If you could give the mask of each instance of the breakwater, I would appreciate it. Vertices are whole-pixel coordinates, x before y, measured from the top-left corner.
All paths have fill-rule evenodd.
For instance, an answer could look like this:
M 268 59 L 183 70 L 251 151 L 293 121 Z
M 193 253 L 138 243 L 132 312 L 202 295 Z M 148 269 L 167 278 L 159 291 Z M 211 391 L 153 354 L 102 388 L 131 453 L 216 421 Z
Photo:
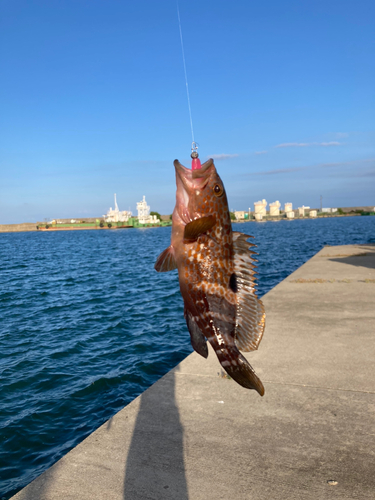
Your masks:
M 0 227 L 0 233 L 7 232 L 20 232 L 37 231 L 37 223 L 23 223 L 19 224 L 1 224 Z

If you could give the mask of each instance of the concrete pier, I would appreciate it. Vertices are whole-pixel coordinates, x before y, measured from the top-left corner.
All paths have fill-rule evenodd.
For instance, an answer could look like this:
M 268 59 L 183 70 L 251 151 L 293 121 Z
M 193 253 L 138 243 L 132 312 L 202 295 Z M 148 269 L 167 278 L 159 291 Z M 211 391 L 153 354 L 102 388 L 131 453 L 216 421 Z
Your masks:
M 375 499 L 375 491 L 375 245 L 353 245 L 325 248 L 271 291 L 264 298 L 267 316 L 265 335 L 258 352 L 249 355 L 248 359 L 264 383 L 266 392 L 262 399 L 255 391 L 248 391 L 222 376 L 220 366 L 212 350 L 207 361 L 194 353 L 106 423 L 37 479 L 12 498 L 19 500 L 127 500 L 164 499 L 216 500 L 221 499 L 260 500 Z

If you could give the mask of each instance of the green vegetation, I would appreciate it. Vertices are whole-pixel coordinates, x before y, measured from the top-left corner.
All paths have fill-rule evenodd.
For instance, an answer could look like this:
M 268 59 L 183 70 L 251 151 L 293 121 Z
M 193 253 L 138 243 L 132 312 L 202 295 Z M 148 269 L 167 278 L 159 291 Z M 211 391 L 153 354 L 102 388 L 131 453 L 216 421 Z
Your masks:
M 161 222 L 162 218 L 161 216 L 158 212 L 154 211 L 151 211 L 150 214 L 151 215 L 153 216 L 154 214 Z
M 235 214 L 232 212 L 230 212 L 230 216 L 231 220 L 236 220 Z
M 337 214 L 343 215 L 344 213 L 342 209 L 340 208 L 338 208 L 337 212 L 339 213 Z

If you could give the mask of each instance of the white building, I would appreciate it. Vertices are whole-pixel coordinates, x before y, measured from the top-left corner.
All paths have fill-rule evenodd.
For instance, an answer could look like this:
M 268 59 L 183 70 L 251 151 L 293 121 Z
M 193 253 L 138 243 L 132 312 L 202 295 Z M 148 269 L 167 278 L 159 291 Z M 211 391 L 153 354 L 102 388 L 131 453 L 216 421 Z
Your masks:
M 307 206 L 302 205 L 304 206 L 298 208 L 299 216 L 305 216 L 305 210 L 309 210 L 311 208 Z
M 245 214 L 247 214 L 247 212 L 243 211 L 234 211 L 234 214 L 236 218 L 236 220 L 244 220 L 245 218 Z
M 116 194 L 114 194 L 115 208 L 115 209 L 110 208 L 106 215 L 103 215 L 104 218 L 106 222 L 127 222 L 130 217 L 132 216 L 132 212 L 130 211 L 120 211 L 118 207 L 116 198 Z
M 274 201 L 276 202 L 270 203 L 270 216 L 279 216 L 280 214 L 280 207 L 281 205 L 279 201 Z
M 295 213 L 294 215 L 294 211 L 290 211 L 286 212 L 286 217 L 289 219 L 294 219 Z
M 285 203 L 284 206 L 284 210 L 287 215 L 288 212 L 292 212 L 293 208 L 292 210 L 292 203 Z
M 156 215 L 150 215 L 150 206 L 148 206 L 144 195 L 142 201 L 137 203 L 138 219 L 139 223 L 142 224 L 159 224 L 160 222 Z
M 254 202 L 255 212 L 255 214 L 260 214 L 265 216 L 266 214 L 267 201 L 264 198 L 262 201 Z
M 333 213 L 337 212 L 338 209 L 336 208 L 322 208 L 322 212 L 325 213 Z
M 309 216 L 313 218 L 317 217 L 317 210 L 310 210 Z

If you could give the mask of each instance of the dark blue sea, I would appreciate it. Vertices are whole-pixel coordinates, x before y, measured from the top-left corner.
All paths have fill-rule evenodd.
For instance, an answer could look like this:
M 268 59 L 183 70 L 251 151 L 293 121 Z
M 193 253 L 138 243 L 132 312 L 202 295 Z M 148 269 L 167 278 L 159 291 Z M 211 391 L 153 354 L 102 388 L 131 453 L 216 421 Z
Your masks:
M 152 268 L 158 254 L 170 244 L 171 228 L 148 228 L 99 231 L 84 231 L 12 233 L 0 233 L 0 499 L 8 499 L 51 465 L 178 363 L 192 351 L 184 318 L 176 271 L 159 274 Z M 263 295 L 326 245 L 361 243 L 375 243 L 375 216 L 235 224 L 233 229 L 254 235 L 258 250 L 259 294 Z

